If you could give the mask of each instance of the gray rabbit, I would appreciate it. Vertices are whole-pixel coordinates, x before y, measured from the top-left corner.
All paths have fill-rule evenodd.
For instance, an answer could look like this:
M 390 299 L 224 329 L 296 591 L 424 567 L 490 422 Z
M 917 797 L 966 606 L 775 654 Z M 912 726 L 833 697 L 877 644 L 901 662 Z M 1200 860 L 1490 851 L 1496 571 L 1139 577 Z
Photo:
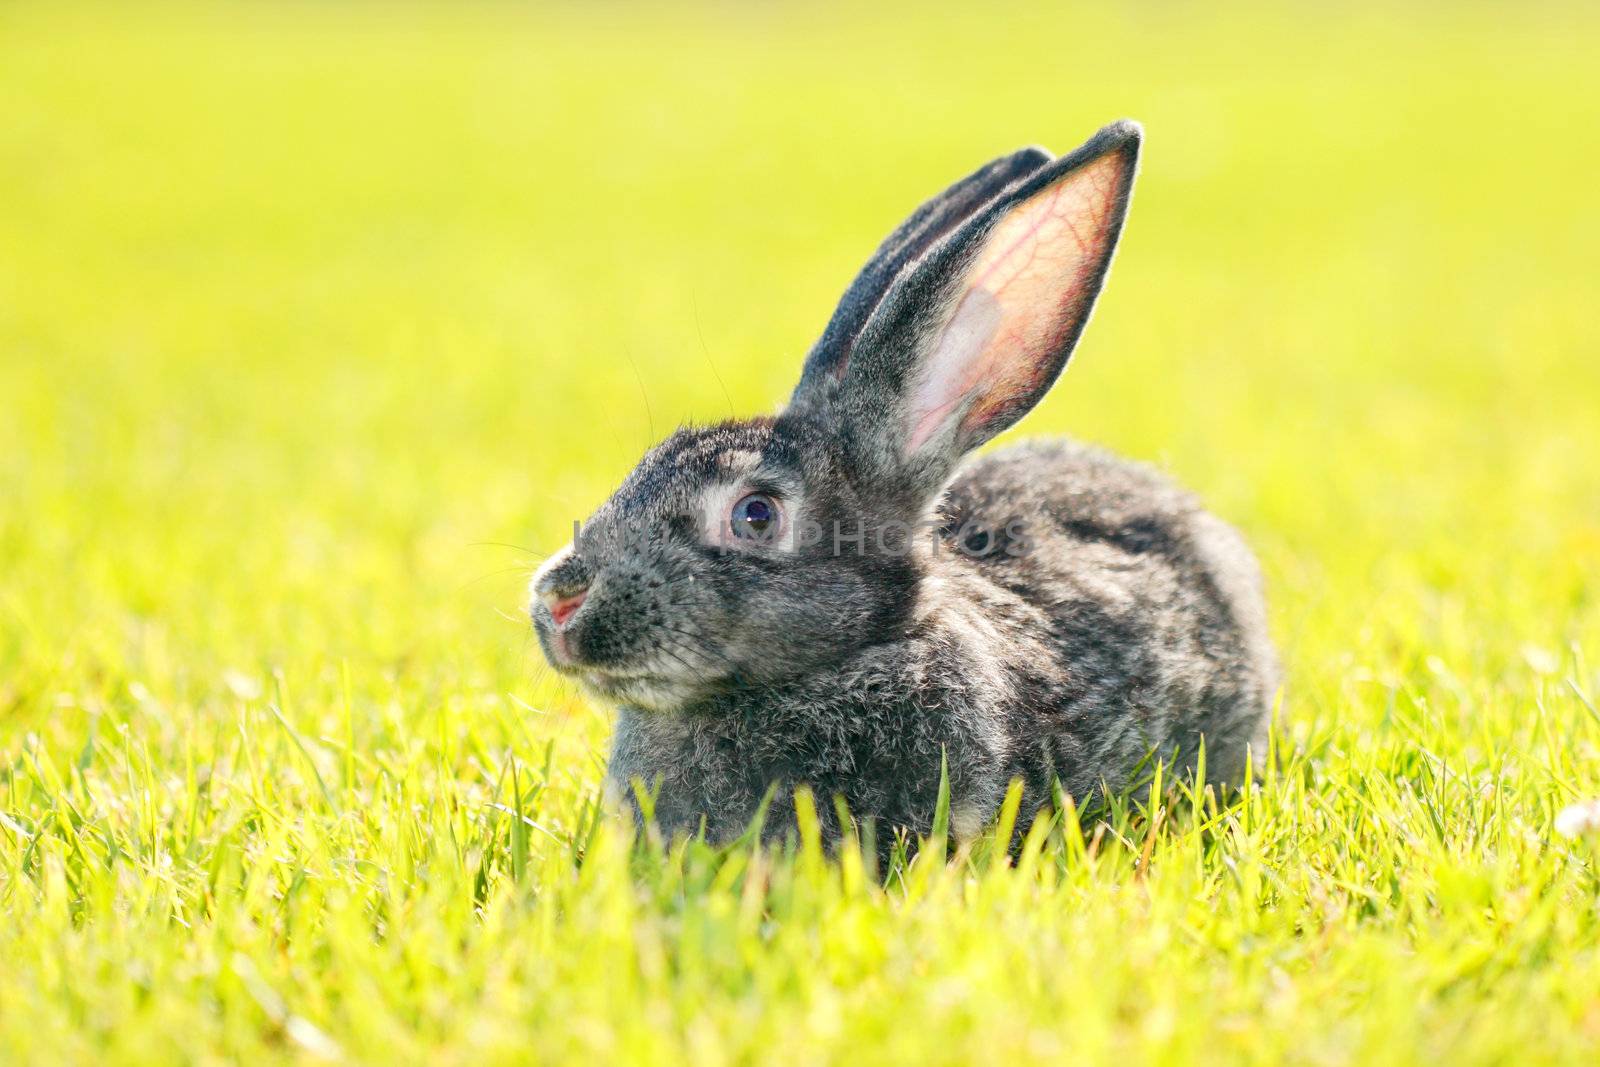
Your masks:
M 781 415 L 680 430 L 655 448 L 533 581 L 532 620 L 550 665 L 620 709 L 607 778 L 612 791 L 648 808 L 661 828 L 724 841 L 743 833 L 769 797 L 764 833 L 779 836 L 793 826 L 795 786 L 811 787 L 828 834 L 839 834 L 832 798 L 883 832 L 929 833 L 946 771 L 951 829 L 959 840 L 978 834 L 995 816 L 1013 779 L 1023 782 L 1024 816 L 1050 803 L 1055 784 L 1082 801 L 1099 788 L 1124 789 L 1155 757 L 1192 767 L 1203 740 L 1208 779 L 1238 782 L 1252 747 L 1257 765 L 1277 680 L 1257 566 L 1240 536 L 1154 470 L 1066 440 L 1035 442 L 965 458 L 1036 405 L 1063 370 L 1105 278 L 1128 206 L 1142 134 L 1136 123 L 1119 122 L 1061 159 L 1031 147 L 990 163 L 918 209 L 879 249 L 852 284 L 805 363 L 798 385 Z

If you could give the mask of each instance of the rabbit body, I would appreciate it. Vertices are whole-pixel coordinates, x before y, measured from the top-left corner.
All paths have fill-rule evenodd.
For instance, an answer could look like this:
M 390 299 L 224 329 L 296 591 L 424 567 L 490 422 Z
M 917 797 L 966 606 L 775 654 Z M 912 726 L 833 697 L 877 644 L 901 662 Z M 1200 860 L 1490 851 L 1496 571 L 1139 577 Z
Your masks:
M 944 774 L 949 776 L 951 827 L 961 838 L 979 832 L 997 812 L 1012 780 L 1023 782 L 1025 811 L 1048 804 L 1057 785 L 1082 801 L 1096 788 L 1138 788 L 1146 760 L 1196 766 L 1202 749 L 1208 779 L 1236 782 L 1261 742 L 1277 679 L 1256 564 L 1236 533 L 1153 470 L 1064 440 L 1021 444 L 974 458 L 975 450 L 1038 404 L 1066 365 L 1103 282 L 1126 212 L 1142 133 L 1131 123 L 1116 123 L 1062 159 L 1031 147 L 993 161 L 925 204 L 883 243 L 852 285 L 807 360 L 789 405 L 777 416 L 680 430 L 653 450 L 534 579 L 531 619 L 550 664 L 620 710 L 607 777 L 612 790 L 669 833 L 698 831 L 722 841 L 742 833 L 770 798 L 765 832 L 780 835 L 793 825 L 794 789 L 809 787 L 829 835 L 839 833 L 832 798 L 891 833 L 929 831 Z
M 945 495 L 942 544 L 920 561 L 919 597 L 893 635 L 855 650 L 829 670 L 714 697 L 690 713 L 670 715 L 622 707 L 607 776 L 614 788 L 647 787 L 659 825 L 724 841 L 744 831 L 768 799 L 767 828 L 780 833 L 792 824 L 793 787 L 810 787 L 827 832 L 838 832 L 830 797 L 842 797 L 850 811 L 918 834 L 930 831 L 943 767 L 949 775 L 952 831 L 968 838 L 993 819 L 1012 779 L 1022 780 L 1024 813 L 1050 802 L 1053 782 L 1081 801 L 1103 784 L 1118 787 L 1154 754 L 1192 764 L 1204 736 L 1208 780 L 1238 781 L 1252 745 L 1259 766 L 1276 673 L 1257 566 L 1237 533 L 1152 469 L 1074 442 L 1044 439 L 993 452 L 966 465 Z M 1024 527 L 1030 551 L 1009 555 L 1003 542 L 970 554 L 949 541 L 949 532 L 967 524 L 1001 531 L 1020 510 L 1037 519 Z

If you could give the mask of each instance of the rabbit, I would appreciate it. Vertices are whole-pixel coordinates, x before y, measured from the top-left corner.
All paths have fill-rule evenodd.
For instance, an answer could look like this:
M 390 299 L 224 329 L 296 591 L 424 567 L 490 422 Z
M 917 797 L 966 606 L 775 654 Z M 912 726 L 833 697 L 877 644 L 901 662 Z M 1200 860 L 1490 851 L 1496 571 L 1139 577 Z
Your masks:
M 1082 802 L 1097 790 L 1132 788 L 1156 758 L 1193 769 L 1202 757 L 1207 780 L 1233 784 L 1259 763 L 1277 676 L 1258 566 L 1240 535 L 1153 469 L 1064 439 L 1027 443 L 970 456 L 1038 403 L 1064 369 L 1101 288 L 1124 222 L 1143 136 L 1137 123 L 1120 121 L 1063 158 L 1029 147 L 989 163 L 923 205 L 885 240 L 848 289 L 806 360 L 788 405 L 776 416 L 680 429 L 656 447 L 532 579 L 530 617 L 550 666 L 618 710 L 606 778 L 608 791 L 662 831 L 727 843 L 753 827 L 770 840 L 794 829 L 796 789 L 808 787 L 825 834 L 839 841 L 838 797 L 853 820 L 871 821 L 879 838 L 931 833 L 943 781 L 951 833 L 968 841 L 992 823 L 1013 780 L 1021 780 L 1024 818 L 1048 808 L 1058 788 Z

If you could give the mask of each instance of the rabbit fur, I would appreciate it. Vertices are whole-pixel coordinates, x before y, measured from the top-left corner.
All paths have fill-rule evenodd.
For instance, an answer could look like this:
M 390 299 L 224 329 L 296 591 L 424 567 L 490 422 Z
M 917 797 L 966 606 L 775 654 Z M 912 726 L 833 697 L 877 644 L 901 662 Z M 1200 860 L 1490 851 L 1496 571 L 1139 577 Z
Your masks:
M 925 204 L 883 243 L 851 286 L 806 361 L 790 403 L 776 416 L 680 430 L 656 447 L 534 578 L 530 615 L 548 661 L 619 711 L 606 779 L 612 792 L 665 831 L 731 840 L 764 813 L 763 834 L 780 837 L 794 825 L 794 789 L 808 786 L 827 834 L 841 833 L 832 798 L 888 836 L 929 833 L 944 775 L 955 835 L 970 838 L 992 821 L 1012 781 L 1021 781 L 1025 814 L 1048 806 L 1057 787 L 1078 798 L 1137 785 L 1153 757 L 1193 767 L 1203 744 L 1207 779 L 1234 783 L 1259 761 L 1277 677 L 1258 568 L 1240 535 L 1153 469 L 1068 440 L 1031 441 L 973 457 L 972 450 L 1015 422 L 1045 394 L 1066 364 L 1104 280 L 1127 208 L 1143 133 L 1121 121 L 1061 159 L 1033 147 L 993 161 Z

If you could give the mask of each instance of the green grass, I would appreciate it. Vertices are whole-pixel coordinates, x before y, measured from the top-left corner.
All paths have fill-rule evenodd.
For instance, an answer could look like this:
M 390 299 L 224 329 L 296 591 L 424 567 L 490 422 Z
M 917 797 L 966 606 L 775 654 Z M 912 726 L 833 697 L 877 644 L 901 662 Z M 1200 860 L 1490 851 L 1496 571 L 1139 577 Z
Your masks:
M 1554 834 L 1554 813 L 1600 787 L 1600 317 L 1595 315 L 1600 15 L 1586 6 L 1242 7 L 1180 3 L 1046 13 L 735 4 L 679 10 L 253 6 L 145 10 L 8 6 L 0 11 L 0 1047 L 7 1062 L 428 1061 L 1275 1063 L 1583 1063 L 1600 1043 L 1600 888 L 1593 845 Z M 520 614 L 526 573 L 673 423 L 771 408 L 855 266 L 912 203 L 993 154 L 1035 140 L 1063 150 L 1122 114 L 1148 124 L 1146 165 L 1113 280 L 1068 376 L 1021 433 L 1070 432 L 1165 465 L 1247 532 L 1262 554 L 1289 676 L 1273 767 L 1260 786 L 1227 804 L 1171 799 L 1098 825 L 1041 825 L 1014 866 L 985 844 L 947 864 L 927 855 L 885 886 L 806 841 L 783 854 L 637 843 L 596 805 L 609 717 L 546 672 Z

